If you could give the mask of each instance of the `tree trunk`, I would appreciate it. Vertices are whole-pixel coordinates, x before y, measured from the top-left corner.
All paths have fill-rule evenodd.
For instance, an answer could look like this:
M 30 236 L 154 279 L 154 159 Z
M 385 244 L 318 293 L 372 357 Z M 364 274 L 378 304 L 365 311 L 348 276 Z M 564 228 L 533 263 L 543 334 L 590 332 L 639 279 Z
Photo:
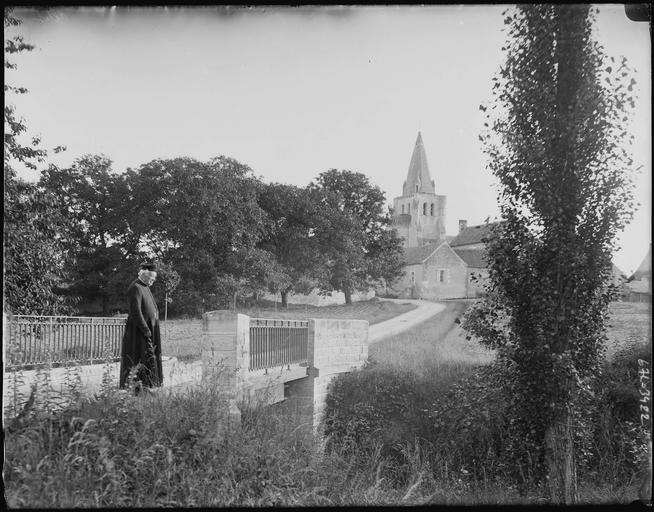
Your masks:
M 281 304 L 283 308 L 288 308 L 288 295 L 289 291 L 287 290 L 283 291 L 281 291 Z
M 577 499 L 577 483 L 574 453 L 573 426 L 572 415 L 567 411 L 561 418 L 547 429 L 545 436 L 545 443 L 547 458 L 549 485 L 551 504 L 563 504 L 567 505 L 574 504 Z
M 345 297 L 345 303 L 348 304 L 352 304 L 352 297 L 351 292 L 349 289 L 345 289 L 344 291 Z
M 168 339 L 168 332 L 167 319 L 168 299 L 168 294 L 166 291 L 165 296 L 165 303 L 164 308 L 165 312 L 164 319 L 164 330 L 165 342 L 167 345 Z

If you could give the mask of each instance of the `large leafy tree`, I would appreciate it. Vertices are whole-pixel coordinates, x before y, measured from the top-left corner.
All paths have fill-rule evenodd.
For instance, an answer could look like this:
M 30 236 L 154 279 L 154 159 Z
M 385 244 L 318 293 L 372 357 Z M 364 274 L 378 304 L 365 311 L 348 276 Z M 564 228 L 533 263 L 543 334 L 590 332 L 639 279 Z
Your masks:
M 124 245 L 129 254 L 145 254 L 172 264 L 181 278 L 171 310 L 175 313 L 194 314 L 229 304 L 234 292 L 225 288 L 226 277 L 231 276 L 230 282 L 242 283 L 246 281 L 251 288 L 253 277 L 246 263 L 266 229 L 264 213 L 257 203 L 258 182 L 248 167 L 232 159 L 220 156 L 204 163 L 190 158 L 154 160 L 141 166 L 136 170 L 128 169 L 125 177 L 128 189 L 126 218 L 128 223 Z
M 4 279 L 4 310 L 16 314 L 49 315 L 66 314 L 71 311 L 72 302 L 57 292 L 58 287 L 62 285 L 65 275 L 66 252 L 61 235 L 69 222 L 56 206 L 55 200 L 32 184 L 12 175 L 5 183 L 4 198 L 4 235 L 3 239 Z
M 11 176 L 11 168 L 7 169 L 7 165 L 14 161 L 32 169 L 36 169 L 36 164 L 43 161 L 48 151 L 41 147 L 39 138 L 35 137 L 27 141 L 23 140 L 27 134 L 27 127 L 24 120 L 18 116 L 13 105 L 6 103 L 4 107 L 4 120 L 5 124 L 4 145 L 5 181 L 9 170 Z M 21 35 L 7 36 L 11 31 L 20 25 L 22 21 L 13 15 L 11 8 L 4 8 L 4 20 L 5 34 L 4 45 L 5 59 L 4 66 L 6 71 L 16 69 L 18 65 L 7 58 L 12 55 L 32 51 L 35 46 L 25 42 Z M 24 94 L 28 92 L 27 88 L 4 83 L 5 94 Z
M 4 120 L 5 124 L 3 161 L 4 165 L 4 232 L 3 241 L 4 277 L 4 310 L 17 314 L 60 314 L 70 311 L 69 304 L 54 291 L 61 282 L 64 270 L 65 251 L 61 241 L 61 234 L 68 221 L 56 207 L 53 198 L 33 184 L 18 177 L 15 169 L 23 167 L 36 169 L 38 164 L 44 162 L 48 151 L 42 147 L 38 137 L 28 138 L 26 121 L 18 116 L 13 105 L 7 102 L 4 108 Z M 4 10 L 5 41 L 5 68 L 7 72 L 17 67 L 8 57 L 33 50 L 34 46 L 26 43 L 20 35 L 8 36 L 22 22 L 12 14 L 10 9 Z M 13 94 L 26 94 L 28 89 L 4 83 L 5 98 Z M 58 146 L 55 151 L 64 149 Z
M 283 307 L 288 306 L 288 294 L 292 291 L 301 292 L 306 291 L 306 283 L 313 281 L 322 263 L 322 257 L 315 234 L 315 228 L 317 209 L 307 189 L 278 183 L 261 184 L 258 197 L 259 206 L 267 213 L 269 227 L 259 246 L 273 255 L 278 266 L 276 272 L 271 272 L 270 291 L 280 293 Z
M 71 222 L 64 239 L 69 255 L 67 266 L 68 282 L 66 288 L 67 293 L 89 300 L 100 299 L 104 315 L 110 314 L 110 306 L 121 298 L 115 295 L 118 287 L 116 281 L 122 276 L 121 268 L 126 264 L 125 255 L 119 243 L 125 227 L 124 206 L 126 195 L 126 186 L 122 176 L 113 172 L 111 160 L 105 156 L 95 155 L 86 155 L 76 160 L 70 168 L 51 167 L 43 171 L 39 184 L 53 196 L 57 198 L 59 208 Z
M 319 175 L 309 188 L 319 213 L 316 219 L 316 235 L 324 261 L 320 283 L 323 291 L 336 290 L 344 292 L 346 303 L 351 303 L 352 292 L 359 290 L 366 290 L 383 279 L 390 282 L 400 276 L 403 268 L 401 240 L 391 228 L 391 219 L 383 193 L 379 187 L 372 185 L 364 174 L 343 170 L 332 169 Z
M 493 87 L 495 101 L 488 111 L 488 130 L 483 137 L 490 167 L 499 182 L 499 201 L 503 223 L 499 224 L 487 241 L 490 287 L 484 315 L 479 316 L 479 307 L 471 312 L 479 322 L 470 322 L 476 335 L 493 347 L 497 347 L 513 374 L 515 445 L 518 453 L 517 468 L 529 458 L 538 461 L 554 502 L 574 502 L 576 494 L 576 470 L 584 455 L 576 448 L 585 427 L 584 400 L 590 398 L 591 385 L 602 357 L 608 306 L 612 296 L 610 283 L 612 254 L 617 234 L 630 219 L 633 209 L 632 162 L 627 149 L 631 138 L 626 129 L 633 100 L 631 94 L 634 81 L 625 61 L 617 62 L 604 56 L 602 47 L 591 38 L 595 9 L 587 5 L 523 5 L 507 13 L 505 24 L 509 27 L 505 63 Z

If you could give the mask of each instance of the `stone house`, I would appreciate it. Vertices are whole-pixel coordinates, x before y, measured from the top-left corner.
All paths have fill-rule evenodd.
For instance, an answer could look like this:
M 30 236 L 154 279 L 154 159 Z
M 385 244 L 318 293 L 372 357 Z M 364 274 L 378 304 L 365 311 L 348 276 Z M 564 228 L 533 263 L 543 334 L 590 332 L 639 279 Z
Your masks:
M 490 225 L 466 227 L 465 221 L 460 221 L 461 232 L 452 240 L 415 247 L 405 248 L 406 269 L 404 275 L 393 288 L 399 297 L 429 299 L 437 300 L 451 298 L 473 298 L 481 295 L 484 281 L 488 274 L 484 253 L 483 237 L 489 232 Z

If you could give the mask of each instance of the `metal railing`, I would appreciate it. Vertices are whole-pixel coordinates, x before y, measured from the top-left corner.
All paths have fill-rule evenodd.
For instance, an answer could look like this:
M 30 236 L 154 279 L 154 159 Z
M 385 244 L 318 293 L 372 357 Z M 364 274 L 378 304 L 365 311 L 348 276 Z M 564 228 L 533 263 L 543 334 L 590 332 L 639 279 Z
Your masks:
M 308 360 L 308 348 L 309 322 L 305 320 L 288 320 L 251 318 L 249 330 L 250 338 L 250 355 L 249 370 L 259 370 L 294 364 L 306 364 Z
M 9 367 L 26 368 L 36 365 L 49 363 L 57 366 L 69 363 L 94 363 L 119 359 L 122 339 L 126 322 L 126 317 L 77 317 L 55 316 L 13 315 L 7 321 L 8 338 L 6 360 Z

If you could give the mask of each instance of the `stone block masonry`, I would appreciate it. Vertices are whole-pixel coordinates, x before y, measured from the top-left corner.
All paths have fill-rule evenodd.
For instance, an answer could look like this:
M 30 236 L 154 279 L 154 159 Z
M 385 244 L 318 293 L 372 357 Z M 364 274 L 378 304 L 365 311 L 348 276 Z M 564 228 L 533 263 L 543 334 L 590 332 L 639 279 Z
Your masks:
M 332 379 L 338 374 L 359 368 L 367 361 L 369 321 L 340 319 L 310 319 L 307 340 L 307 360 L 305 364 L 293 364 L 249 372 L 250 329 L 248 316 L 227 311 L 214 311 L 203 315 L 203 336 L 202 357 L 204 377 L 215 376 L 234 404 L 238 401 L 258 401 L 268 405 L 284 400 L 293 401 L 303 426 L 307 426 L 309 432 L 314 433 L 321 421 L 327 389 Z
M 313 400 L 312 423 L 314 431 L 321 424 L 328 387 L 334 377 L 341 373 L 348 372 L 361 368 L 368 359 L 368 338 L 369 322 L 364 320 L 326 319 L 311 319 L 309 326 L 309 358 L 311 366 L 317 370 L 312 385 Z

